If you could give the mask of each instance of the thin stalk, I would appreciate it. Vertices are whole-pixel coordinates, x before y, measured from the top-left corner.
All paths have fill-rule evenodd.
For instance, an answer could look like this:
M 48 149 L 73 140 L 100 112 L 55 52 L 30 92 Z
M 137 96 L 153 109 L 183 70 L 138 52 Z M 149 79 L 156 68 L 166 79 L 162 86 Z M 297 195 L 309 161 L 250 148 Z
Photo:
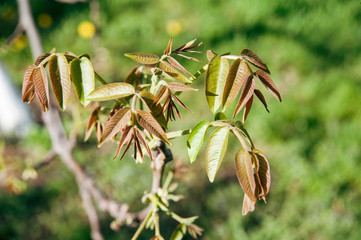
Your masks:
M 153 209 L 152 208 L 144 219 L 141 224 L 138 228 L 134 235 L 133 236 L 131 240 L 136 240 L 139 236 L 140 234 L 143 230 L 146 224 L 149 220 L 153 213 Z
M 95 77 L 100 83 L 104 85 L 108 84 L 98 73 L 94 71 L 95 75 Z
M 191 130 L 192 129 L 187 129 L 189 130 L 182 130 L 170 132 L 167 133 L 167 137 L 168 139 L 172 139 L 182 136 L 190 134 Z
M 196 78 L 197 78 L 204 72 L 208 69 L 208 64 L 207 64 L 204 66 L 199 70 L 191 77 L 188 79 L 193 82 Z

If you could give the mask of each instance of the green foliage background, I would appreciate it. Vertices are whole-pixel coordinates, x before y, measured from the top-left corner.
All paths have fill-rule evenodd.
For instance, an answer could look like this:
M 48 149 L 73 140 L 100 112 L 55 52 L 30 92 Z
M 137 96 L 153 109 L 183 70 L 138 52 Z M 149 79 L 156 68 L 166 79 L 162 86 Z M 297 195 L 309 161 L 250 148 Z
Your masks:
M 58 52 L 69 51 L 80 54 L 85 52 L 102 57 L 95 68 L 107 81 L 121 81 L 135 63 L 122 55 L 127 52 L 141 51 L 161 54 L 168 41 L 167 25 L 174 21 L 181 26 L 181 32 L 175 36 L 175 46 L 194 38 L 204 42 L 203 51 L 211 49 L 219 53 L 230 51 L 237 54 L 244 48 L 252 49 L 268 64 L 274 80 L 282 94 L 284 100 L 281 104 L 268 95 L 270 114 L 265 111 L 258 101 L 248 119 L 246 125 L 257 146 L 268 156 L 272 175 L 272 185 L 268 203 L 259 205 L 255 212 L 243 217 L 241 213 L 243 194 L 234 172 L 233 157 L 238 146 L 233 144 L 213 185 L 207 181 L 202 156 L 191 166 L 185 153 L 186 138 L 175 140 L 174 156 L 189 167 L 189 171 L 180 182 L 180 191 L 187 198 L 176 205 L 182 216 L 200 215 L 198 224 L 205 229 L 202 239 L 361 239 L 361 176 L 361 110 L 361 67 L 361 4 L 357 1 L 324 0 L 320 1 L 301 0 L 247 1 L 186 0 L 180 1 L 156 0 L 100 1 L 101 13 L 100 40 L 97 48 L 93 48 L 90 39 L 81 38 L 77 32 L 78 23 L 89 19 L 89 6 L 86 2 L 69 5 L 51 1 L 40 0 L 31 2 L 36 20 L 40 13 L 50 14 L 53 24 L 48 28 L 40 28 L 45 52 L 56 46 Z M 4 189 L 0 189 L 0 239 L 89 239 L 89 226 L 79 198 L 74 178 L 60 162 L 56 161 L 38 171 L 38 179 L 27 182 L 27 189 L 19 195 L 8 194 Z M 150 189 L 150 172 L 148 162 L 141 165 L 128 158 L 120 162 L 111 160 L 116 145 L 108 144 L 97 150 L 94 137 L 89 143 L 83 143 L 80 135 L 74 154 L 105 192 L 119 200 L 131 204 L 133 209 L 143 208 L 140 198 L 145 189 Z M 7 68 L 20 91 L 22 74 L 28 64 L 32 62 L 31 54 L 28 44 L 23 48 L 17 43 L 6 47 L 5 42 L 17 24 L 16 1 L 0 1 L 0 58 Z M 49 138 L 42 126 L 34 126 L 24 140 L 0 139 L 6 150 L 2 153 L 6 165 L 16 164 L 21 169 L 40 161 L 49 149 Z M 183 113 L 184 119 L 180 124 L 185 128 L 193 127 L 201 118 L 211 118 L 204 95 L 195 96 L 185 93 L 183 98 L 194 113 Z M 79 105 L 63 113 L 65 125 L 69 131 L 76 127 L 82 129 L 90 112 L 82 110 Z M 135 228 L 124 227 L 117 233 L 109 229 L 110 217 L 101 213 L 102 230 L 107 239 L 129 239 Z M 163 217 L 161 227 L 169 237 L 176 223 Z M 203 89 L 203 77 L 198 80 L 198 88 Z M 194 64 L 188 67 L 195 72 L 200 65 Z M 74 122 L 71 111 L 77 114 Z M 207 60 L 203 54 L 203 64 Z M 150 234 L 143 239 L 150 239 Z

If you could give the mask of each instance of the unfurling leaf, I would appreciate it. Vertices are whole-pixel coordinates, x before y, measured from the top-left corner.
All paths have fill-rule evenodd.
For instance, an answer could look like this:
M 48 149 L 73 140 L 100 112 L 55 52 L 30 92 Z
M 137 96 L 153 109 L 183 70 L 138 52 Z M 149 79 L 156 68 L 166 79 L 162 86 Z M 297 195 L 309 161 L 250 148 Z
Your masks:
M 241 149 L 236 153 L 235 158 L 236 174 L 239 181 L 245 193 L 249 197 L 251 201 L 255 202 L 257 201 L 257 197 L 255 195 L 256 188 L 256 184 L 253 172 L 253 166 L 251 156 L 246 150 L 242 149 Z
M 223 112 L 217 112 L 214 117 L 215 122 L 216 121 L 221 120 L 227 120 L 227 118 Z
M 35 93 L 37 97 L 38 98 L 44 112 L 48 110 L 49 108 L 48 101 L 49 103 L 49 98 L 48 81 L 46 72 L 43 66 L 41 65 L 34 69 L 33 75 L 33 79 L 35 88 Z
M 214 56 L 218 55 L 217 54 L 210 50 L 206 50 L 208 51 L 206 52 L 208 61 L 209 63 L 214 57 Z
M 99 87 L 87 95 L 86 99 L 90 101 L 104 101 L 117 99 L 127 97 L 132 95 L 136 92 L 133 86 L 129 84 L 125 83 L 111 83 Z
M 257 149 L 253 149 L 253 152 L 256 156 L 258 160 L 259 164 L 258 174 L 264 194 L 264 196 L 259 196 L 262 198 L 265 200 L 266 200 L 268 192 L 269 192 L 271 183 L 270 167 L 266 157 L 265 156 L 261 151 Z
M 121 137 L 119 142 L 117 150 L 115 156 L 112 158 L 114 159 L 118 156 L 123 146 L 127 144 L 128 145 L 121 158 L 120 158 L 121 160 L 129 148 L 131 144 L 131 142 L 134 137 L 133 132 L 134 134 L 133 127 L 134 126 L 129 126 L 122 130 L 122 132 Z
M 84 141 L 86 141 L 88 140 L 95 125 L 97 120 L 98 120 L 98 113 L 100 108 L 98 107 L 94 109 L 89 118 L 88 121 L 86 129 L 85 138 L 84 136 Z
M 163 54 L 166 55 L 167 55 L 171 54 L 172 50 L 172 47 L 173 37 L 171 37 L 166 48 L 167 49 L 165 49 Z
M 241 51 L 241 55 L 248 61 L 255 66 L 270 74 L 270 72 L 267 66 L 259 56 L 257 55 L 252 51 L 248 49 L 244 49 Z
M 262 103 L 266 109 L 267 111 L 268 112 L 269 112 L 268 108 L 267 103 L 261 91 L 257 89 L 255 89 L 254 92 L 257 97 Z
M 195 161 L 198 154 L 204 142 L 207 130 L 209 126 L 209 122 L 205 120 L 200 122 L 192 129 L 192 130 L 187 140 L 188 153 L 190 160 L 191 164 Z
M 38 56 L 35 62 L 36 67 L 37 66 L 46 58 L 52 54 L 49 53 L 43 53 L 45 54 L 40 54 L 42 55 Z
M 242 214 L 243 216 L 245 215 L 249 212 L 253 212 L 255 208 L 256 204 L 256 202 L 251 200 L 245 192 L 243 202 Z
M 117 111 L 107 122 L 104 128 L 101 139 L 98 145 L 98 146 L 102 146 L 101 145 L 109 140 L 124 128 L 130 120 L 131 118 L 131 114 L 130 107 L 126 107 Z
M 138 110 L 136 111 L 137 115 L 137 121 L 141 127 L 142 126 L 145 129 L 150 133 L 169 144 L 171 144 L 170 143 L 166 135 L 166 134 L 155 118 L 150 114 L 147 112 L 140 110 Z
M 268 74 L 261 70 L 257 70 L 255 73 L 255 74 L 266 88 L 270 91 L 273 96 L 281 102 L 282 100 L 279 92 L 276 86 L 272 80 L 269 76 Z
M 254 75 L 250 75 L 245 82 L 238 102 L 233 115 L 233 118 L 237 117 L 236 116 L 243 107 L 253 95 L 254 90 L 255 86 L 255 82 L 253 76 Z
M 243 124 L 246 120 L 252 106 L 253 100 L 253 94 L 250 99 L 247 102 L 245 107 L 243 116 L 242 120 Z
M 209 66 L 207 70 L 205 83 L 206 85 L 205 89 L 207 101 L 209 106 L 211 110 L 215 113 L 222 103 L 223 95 L 224 88 L 227 75 L 229 68 L 229 64 L 227 58 L 221 58 L 221 56 L 217 55 L 210 61 Z
M 153 157 L 151 151 L 147 142 L 145 136 L 143 132 L 137 128 L 135 129 L 136 131 L 136 137 L 145 148 L 148 154 L 149 158 L 153 161 Z
M 170 56 L 167 56 L 167 59 L 170 64 L 177 69 L 184 72 L 185 73 L 192 77 L 194 77 L 191 73 L 182 66 L 177 60 Z
M 179 224 L 172 234 L 171 238 L 169 239 L 172 240 L 182 240 L 185 235 L 187 231 L 187 229 L 186 225 L 182 224 Z
M 228 142 L 229 132 L 229 128 L 227 127 L 220 127 L 213 132 L 209 140 L 209 141 L 206 152 L 206 168 L 208 177 L 210 182 L 214 182 L 215 177 L 218 171 L 224 157 L 227 148 Z
M 70 76 L 70 70 L 69 65 L 66 58 L 63 54 L 55 54 L 50 58 L 49 63 L 49 72 L 50 78 L 55 96 L 57 101 L 59 105 L 62 110 L 65 110 L 68 101 L 70 96 L 71 81 Z
M 159 57 L 157 55 L 146 53 L 126 53 L 125 56 L 128 57 L 141 64 L 155 64 L 159 62 Z
M 161 61 L 159 65 L 162 70 L 163 71 L 170 76 L 183 82 L 187 83 L 191 83 L 191 81 L 181 73 L 174 67 L 170 64 L 168 62 L 162 61 Z
M 22 101 L 25 102 L 29 102 L 29 104 L 34 96 L 34 85 L 33 76 L 33 72 L 36 66 L 33 64 L 27 67 L 24 74 L 22 88 Z
M 164 116 L 162 107 L 159 103 L 155 102 L 155 96 L 151 93 L 147 91 L 141 91 L 139 94 L 140 98 L 153 116 L 153 117 L 157 119 L 157 120 L 162 126 L 166 128 L 167 126 L 167 122 Z
M 249 75 L 249 72 L 247 64 L 239 59 L 238 59 L 233 62 L 233 63 L 230 68 L 226 81 L 223 96 L 223 102 L 222 100 L 223 107 L 223 111 L 226 109 L 229 104 L 231 104 L 239 92 Z
M 85 57 L 83 57 L 79 60 L 78 58 L 73 59 L 70 64 L 71 78 L 77 96 L 79 100 L 83 106 L 86 106 L 91 102 L 85 98 L 89 93 L 93 91 L 95 87 L 95 77 L 94 70 L 91 63 L 89 59 Z
M 167 84 L 167 86 L 171 91 L 175 92 L 179 92 L 194 91 L 198 91 L 198 89 L 195 89 L 191 87 L 190 86 L 175 82 L 171 82 Z

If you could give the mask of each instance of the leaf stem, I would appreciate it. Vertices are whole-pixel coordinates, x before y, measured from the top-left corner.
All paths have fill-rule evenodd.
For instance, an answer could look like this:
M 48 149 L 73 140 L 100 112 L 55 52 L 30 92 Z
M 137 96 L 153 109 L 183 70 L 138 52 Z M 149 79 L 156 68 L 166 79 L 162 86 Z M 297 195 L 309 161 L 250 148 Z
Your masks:
M 101 84 L 106 85 L 107 83 L 98 73 L 94 71 L 95 75 L 95 77 Z
M 187 129 L 189 130 L 182 130 L 170 132 L 167 133 L 167 137 L 168 139 L 172 139 L 182 136 L 190 134 L 191 130 L 192 129 Z
M 138 228 L 137 230 L 133 236 L 131 240 L 136 240 L 144 228 L 146 224 L 152 215 L 153 214 L 153 210 L 152 208 L 144 219 L 141 224 Z
M 210 64 L 207 64 L 205 65 L 199 70 L 191 77 L 188 79 L 193 82 L 196 78 L 197 78 L 204 72 L 208 69 L 208 65 Z

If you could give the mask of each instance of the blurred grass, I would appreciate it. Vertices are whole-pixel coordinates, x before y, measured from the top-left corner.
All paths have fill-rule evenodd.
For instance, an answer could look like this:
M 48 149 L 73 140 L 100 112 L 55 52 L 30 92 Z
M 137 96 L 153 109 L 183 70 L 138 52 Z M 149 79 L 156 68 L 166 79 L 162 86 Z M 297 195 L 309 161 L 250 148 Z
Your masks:
M 199 225 L 206 229 L 203 239 L 360 239 L 361 207 L 359 203 L 361 196 L 360 160 L 361 128 L 360 122 L 361 58 L 360 4 L 356 1 L 293 1 L 279 0 L 266 2 L 258 0 L 252 1 L 189 1 L 144 0 L 126 1 L 100 1 L 101 11 L 101 29 L 99 46 L 92 49 L 91 40 L 82 38 L 77 34 L 77 26 L 83 21 L 89 20 L 89 8 L 87 4 L 69 5 L 41 0 L 32 2 L 35 17 L 45 12 L 53 18 L 53 24 L 47 29 L 40 28 L 45 51 L 55 47 L 60 51 L 71 51 L 77 54 L 85 52 L 99 56 L 100 62 L 95 67 L 107 81 L 121 81 L 134 64 L 123 53 L 138 51 L 160 54 L 168 41 L 167 24 L 176 22 L 182 28 L 175 38 L 174 47 L 194 38 L 204 42 L 202 50 L 211 49 L 219 53 L 230 51 L 236 54 L 246 47 L 254 50 L 269 66 L 272 76 L 283 96 L 283 103 L 278 103 L 270 94 L 266 95 L 271 113 L 267 113 L 257 101 L 246 125 L 257 146 L 266 154 L 270 162 L 273 182 L 268 204 L 260 203 L 255 212 L 243 217 L 241 211 L 243 194 L 234 173 L 233 156 L 238 146 L 231 140 L 231 148 L 213 185 L 207 182 L 202 156 L 194 165 L 189 165 L 185 150 L 185 137 L 174 142 L 174 155 L 191 169 L 179 188 L 186 198 L 174 207 L 184 216 L 200 215 Z M 73 178 L 61 164 L 57 162 L 39 171 L 39 180 L 34 181 L 23 194 L 15 196 L 0 192 L 0 239 L 87 239 L 89 230 Z M 130 157 L 120 162 L 111 160 L 115 147 L 111 143 L 97 150 L 93 139 L 91 143 L 80 143 L 74 154 L 106 192 L 120 200 L 128 202 L 137 209 L 142 207 L 140 199 L 144 189 L 149 189 L 149 177 L 148 162 L 137 166 Z M 0 48 L 0 56 L 20 90 L 22 72 L 31 61 L 29 46 L 20 49 L 14 44 L 9 47 L 2 44 Z M 200 118 L 211 119 L 204 97 L 184 94 L 184 100 L 194 113 L 182 112 L 184 120 L 179 124 L 172 124 L 173 129 L 193 127 Z M 12 0 L 0 4 L 1 25 L 0 44 L 4 42 L 16 25 L 16 4 Z M 31 159 L 39 160 L 50 146 L 45 133 L 31 135 L 16 146 L 23 146 Z M 106 234 L 106 239 L 129 239 L 134 229 L 125 227 L 116 233 L 108 229 L 111 218 L 102 214 L 102 229 Z M 174 222 L 164 217 L 161 227 L 170 235 L 169 226 L 176 226 Z M 65 121 L 68 130 L 79 126 L 73 124 L 69 113 L 65 113 Z M 203 76 L 195 84 L 203 92 Z M 82 112 L 79 121 L 85 123 L 88 112 Z M 188 65 L 195 72 L 201 65 Z M 38 149 L 39 154 L 30 153 L 33 147 Z

